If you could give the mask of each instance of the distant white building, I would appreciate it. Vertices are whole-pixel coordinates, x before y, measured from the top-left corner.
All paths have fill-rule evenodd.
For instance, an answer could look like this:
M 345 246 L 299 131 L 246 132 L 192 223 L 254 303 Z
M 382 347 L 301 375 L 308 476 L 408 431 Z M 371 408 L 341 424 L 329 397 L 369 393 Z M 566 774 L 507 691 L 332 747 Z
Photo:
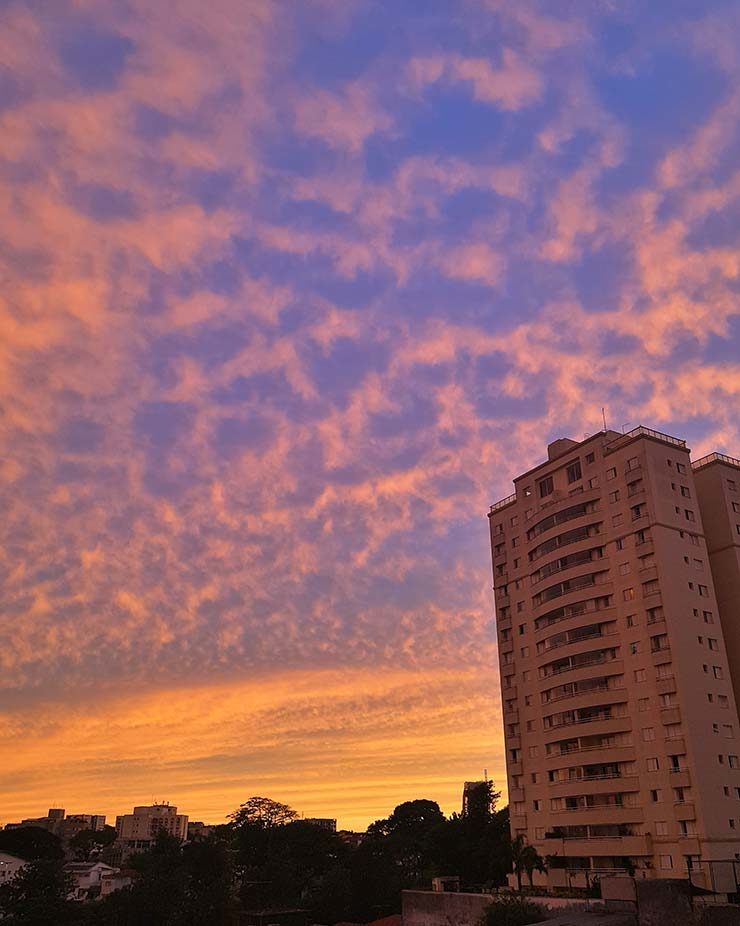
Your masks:
M 15 878 L 19 871 L 27 864 L 25 860 L 3 851 L 0 851 L 0 885 L 4 884 Z

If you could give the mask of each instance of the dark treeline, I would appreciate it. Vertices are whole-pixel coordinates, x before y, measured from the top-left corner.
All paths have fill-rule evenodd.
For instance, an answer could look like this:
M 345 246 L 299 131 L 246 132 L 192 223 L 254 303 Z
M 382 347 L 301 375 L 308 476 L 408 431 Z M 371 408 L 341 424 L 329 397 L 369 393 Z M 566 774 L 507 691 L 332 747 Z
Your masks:
M 350 845 L 339 835 L 302 820 L 291 808 L 265 798 L 251 798 L 207 838 L 194 840 L 182 845 L 168 835 L 161 835 L 151 850 L 131 857 L 125 866 L 136 872 L 133 884 L 101 900 L 82 903 L 65 900 L 71 888 L 58 848 L 49 833 L 37 839 L 42 844 L 25 846 L 26 858 L 32 859 L 16 880 L 0 888 L 0 915 L 4 926 L 19 924 L 84 924 L 112 926 L 192 926 L 236 923 L 238 911 L 290 908 L 307 910 L 310 922 L 332 924 L 341 921 L 366 922 L 400 911 L 401 889 L 429 887 L 434 876 L 459 875 L 463 889 L 489 888 L 504 884 L 512 861 L 507 808 L 496 810 L 497 795 L 488 783 L 470 797 L 467 814 L 445 817 L 434 800 L 414 800 L 399 805 L 388 818 L 372 823 L 359 845 Z M 0 849 L 19 853 L 17 831 L 0 832 Z

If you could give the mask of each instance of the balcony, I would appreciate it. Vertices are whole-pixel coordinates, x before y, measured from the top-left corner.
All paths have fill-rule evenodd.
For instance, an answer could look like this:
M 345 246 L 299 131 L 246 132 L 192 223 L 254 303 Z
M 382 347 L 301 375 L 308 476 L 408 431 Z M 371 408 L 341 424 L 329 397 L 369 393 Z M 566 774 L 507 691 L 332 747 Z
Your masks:
M 666 662 L 666 659 L 671 657 L 671 651 L 670 646 L 663 646 L 662 648 L 651 650 L 650 654 L 654 665 L 657 665 Z
M 656 689 L 658 694 L 666 694 L 676 692 L 676 684 L 675 677 L 671 675 L 670 677 L 663 678 L 656 680 Z
M 694 801 L 684 801 L 682 802 L 674 802 L 674 815 L 677 820 L 696 820 L 696 811 Z
M 630 715 L 614 717 L 595 717 L 584 722 L 568 724 L 564 724 L 544 730 L 544 734 L 549 742 L 551 743 L 557 739 L 568 735 L 567 731 L 574 731 L 574 736 L 597 735 L 615 733 L 629 733 L 632 729 L 632 719 Z M 598 725 L 598 730 L 581 730 L 585 727 L 592 723 Z
M 685 769 L 676 770 L 670 769 L 670 783 L 672 787 L 691 787 L 691 779 L 689 771 Z
M 525 792 L 523 788 L 512 788 L 509 792 L 509 804 L 518 803 L 522 803 L 525 799 Z
M 652 438 L 659 441 L 686 450 L 686 441 L 646 427 L 639 426 L 634 429 L 621 435 L 606 445 L 606 453 L 614 452 L 634 439 L 641 436 Z
M 571 763 L 573 759 L 594 764 L 621 761 L 632 761 L 636 758 L 635 746 L 629 742 L 624 744 L 602 744 L 572 748 L 564 752 L 555 752 L 545 757 L 546 767 L 552 769 L 563 767 L 564 763 Z
M 579 659 L 574 662 L 576 658 L 587 654 L 580 653 L 564 656 L 563 661 L 559 660 L 553 664 L 540 666 L 539 673 L 540 683 L 559 678 L 566 674 L 569 676 L 568 681 L 579 681 L 587 679 L 593 676 L 593 670 L 595 666 L 603 666 L 608 667 L 605 671 L 609 674 L 624 674 L 624 661 L 611 654 L 615 647 L 605 651 L 597 651 L 592 658 Z
M 577 790 L 580 795 L 593 795 L 613 792 L 616 786 L 625 792 L 640 791 L 640 780 L 638 775 L 616 775 L 609 776 L 594 776 L 579 778 L 575 778 L 549 783 L 548 790 L 554 797 L 570 795 Z
M 551 611 L 561 607 L 566 608 L 579 605 L 587 601 L 614 595 L 614 582 L 610 580 L 601 580 L 581 585 L 576 588 L 571 588 L 553 598 L 532 605 L 532 613 L 535 620 Z M 603 568 L 594 570 L 594 566 L 599 564 L 592 563 L 586 575 L 595 572 L 606 572 Z M 582 578 L 586 577 L 578 576 L 573 578 Z
M 604 647 L 611 647 L 615 645 L 609 641 L 618 636 L 618 631 L 614 630 L 605 632 L 602 628 L 592 632 L 561 641 L 537 653 L 538 658 L 546 659 L 553 651 L 557 651 L 559 658 L 578 655 L 593 648 L 594 641 L 605 640 Z M 578 627 L 572 632 L 577 635 Z M 550 657 L 549 661 L 553 661 Z
M 665 707 L 660 709 L 660 720 L 664 725 L 678 723 L 681 721 L 681 714 L 679 706 L 672 706 L 670 707 Z
M 493 514 L 498 511 L 514 503 L 517 497 L 515 493 L 511 495 L 506 497 L 491 505 L 489 511 L 489 515 Z
M 641 807 L 632 807 L 620 805 L 603 805 L 591 807 L 582 807 L 557 811 L 550 811 L 551 815 L 561 818 L 567 817 L 569 825 L 593 823 L 604 825 L 618 824 L 624 822 L 635 823 L 643 820 L 643 812 Z
M 704 456 L 691 464 L 692 471 L 695 471 L 715 461 L 724 463 L 735 467 L 740 468 L 740 460 L 721 453 L 714 452 Z
M 626 687 L 596 687 L 590 690 L 577 691 L 556 696 L 542 702 L 541 706 L 543 710 L 562 702 L 573 702 L 573 709 L 595 707 L 600 704 L 609 705 L 626 702 Z
M 578 839 L 555 837 L 547 840 L 548 854 L 558 854 L 568 856 L 641 856 L 652 855 L 652 849 L 647 838 L 643 836 L 614 836 L 612 837 L 587 837 Z

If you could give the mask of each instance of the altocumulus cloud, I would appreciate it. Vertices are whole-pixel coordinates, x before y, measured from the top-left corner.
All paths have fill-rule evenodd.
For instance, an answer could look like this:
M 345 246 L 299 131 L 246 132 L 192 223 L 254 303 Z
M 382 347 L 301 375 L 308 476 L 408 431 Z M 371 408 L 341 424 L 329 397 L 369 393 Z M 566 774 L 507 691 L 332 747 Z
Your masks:
M 409 797 L 429 796 L 454 809 L 461 780 L 488 768 L 503 779 L 485 512 L 515 472 L 538 461 L 548 438 L 597 430 L 603 404 L 614 422 L 648 423 L 684 434 L 697 451 L 740 447 L 739 234 L 737 13 L 718 1 L 662 24 L 640 4 L 577 9 L 553 19 L 541 2 L 464 4 L 432 16 L 407 4 L 250 2 L 177 0 L 170 4 L 61 1 L 48 10 L 12 0 L 0 10 L 0 213 L 3 296 L 0 306 L 0 668 L 2 741 L 15 743 L 0 782 L 7 820 L 37 812 L 51 796 L 71 808 L 113 812 L 157 789 L 195 816 L 218 818 L 255 790 L 358 827 Z

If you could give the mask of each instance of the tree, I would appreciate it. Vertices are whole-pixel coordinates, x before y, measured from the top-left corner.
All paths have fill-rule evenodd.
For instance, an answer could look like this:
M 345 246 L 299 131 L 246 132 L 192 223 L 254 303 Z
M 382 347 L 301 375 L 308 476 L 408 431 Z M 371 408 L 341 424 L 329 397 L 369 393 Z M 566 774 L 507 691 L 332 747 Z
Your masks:
M 74 851 L 77 859 L 87 861 L 94 851 L 99 851 L 111 845 L 116 840 L 116 831 L 114 827 L 106 825 L 100 830 L 85 829 L 80 831 L 71 838 L 69 845 Z
M 489 780 L 480 782 L 473 788 L 467 792 L 467 808 L 464 816 L 481 819 L 486 819 L 491 816 L 502 793 L 494 791 L 494 782 Z
M 71 920 L 72 904 L 66 899 L 74 889 L 74 884 L 70 876 L 64 872 L 62 860 L 45 858 L 36 858 L 21 868 L 16 877 L 0 886 L 0 920 L 8 919 L 9 923 L 28 924 L 28 926 L 57 926 Z
M 38 827 L 24 827 L 0 830 L 0 849 L 25 860 L 46 859 L 63 859 L 64 855 L 61 842 L 58 837 L 45 829 Z
M 438 874 L 458 874 L 465 889 L 476 891 L 488 889 L 505 883 L 507 873 L 511 870 L 508 807 L 499 811 L 495 809 L 499 794 L 493 790 L 492 782 L 483 783 L 470 794 L 467 804 L 467 812 L 463 815 L 453 814 L 448 821 L 433 834 L 433 856 Z
M 544 859 L 540 856 L 535 847 L 527 844 L 525 836 L 520 834 L 511 843 L 512 864 L 517 878 L 518 890 L 522 890 L 521 876 L 523 872 L 527 873 L 531 887 L 534 870 L 544 873 L 547 869 Z
M 287 805 L 263 797 L 253 796 L 245 802 L 235 811 L 228 816 L 233 826 L 238 827 L 248 824 L 254 824 L 263 828 L 267 828 L 284 825 L 298 819 L 298 813 Z

